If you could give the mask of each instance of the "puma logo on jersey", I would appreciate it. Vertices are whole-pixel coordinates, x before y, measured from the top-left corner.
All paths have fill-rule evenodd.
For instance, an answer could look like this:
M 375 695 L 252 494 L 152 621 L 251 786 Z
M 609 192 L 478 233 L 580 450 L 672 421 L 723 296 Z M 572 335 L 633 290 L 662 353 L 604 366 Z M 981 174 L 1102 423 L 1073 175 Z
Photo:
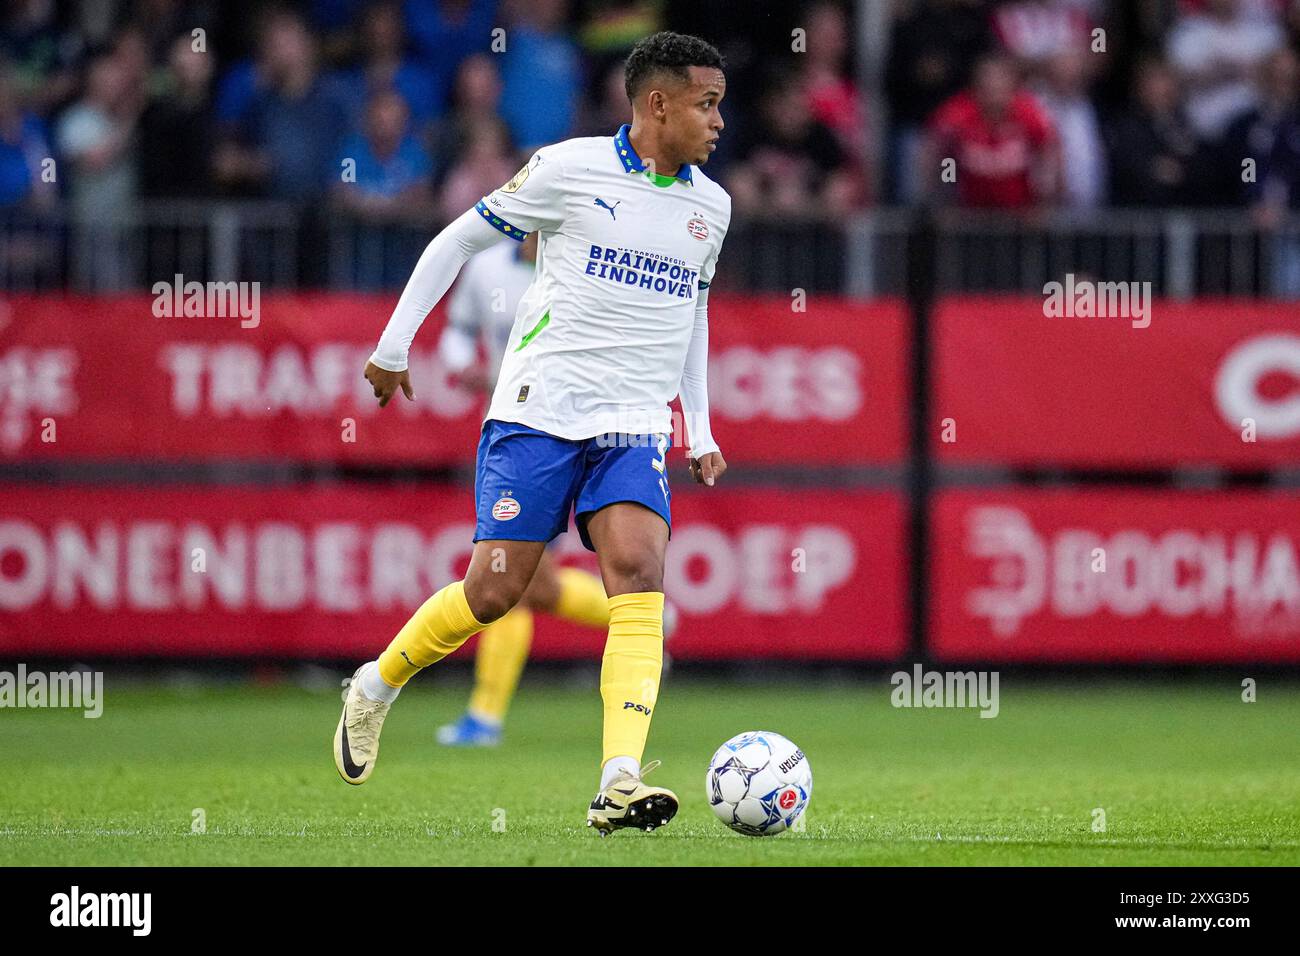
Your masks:
M 594 201 L 594 204 L 606 209 L 610 212 L 612 218 L 616 220 L 615 209 L 622 201 L 616 201 L 613 207 L 609 206 L 602 198 L 597 197 Z

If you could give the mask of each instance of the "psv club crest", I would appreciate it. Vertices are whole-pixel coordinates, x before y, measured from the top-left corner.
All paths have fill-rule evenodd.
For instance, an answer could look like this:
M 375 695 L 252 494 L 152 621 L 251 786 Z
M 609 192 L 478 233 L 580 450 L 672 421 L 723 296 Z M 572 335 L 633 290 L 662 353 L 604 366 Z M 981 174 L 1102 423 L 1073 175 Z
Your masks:
M 494 520 L 501 521 L 506 521 L 517 517 L 521 509 L 520 502 L 506 494 L 497 500 L 492 509 L 492 516 Z

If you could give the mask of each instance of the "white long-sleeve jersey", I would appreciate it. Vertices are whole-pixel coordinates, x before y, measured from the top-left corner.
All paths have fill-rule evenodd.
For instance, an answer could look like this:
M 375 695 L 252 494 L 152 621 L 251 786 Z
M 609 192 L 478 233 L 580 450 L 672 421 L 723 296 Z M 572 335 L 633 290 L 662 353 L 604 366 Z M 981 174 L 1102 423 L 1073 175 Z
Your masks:
M 422 255 L 371 360 L 384 369 L 403 371 L 414 334 L 470 256 L 506 236 L 519 241 L 532 230 L 540 233 L 535 277 L 520 301 L 487 418 L 522 423 L 565 439 L 586 439 L 609 432 L 670 433 L 669 401 L 680 392 L 693 458 L 718 450 L 708 424 L 707 373 L 707 292 L 730 219 L 730 196 L 696 167 L 685 166 L 672 178 L 648 171 L 631 146 L 626 125 L 613 137 L 582 137 L 540 149 L 515 176 L 442 231 Z

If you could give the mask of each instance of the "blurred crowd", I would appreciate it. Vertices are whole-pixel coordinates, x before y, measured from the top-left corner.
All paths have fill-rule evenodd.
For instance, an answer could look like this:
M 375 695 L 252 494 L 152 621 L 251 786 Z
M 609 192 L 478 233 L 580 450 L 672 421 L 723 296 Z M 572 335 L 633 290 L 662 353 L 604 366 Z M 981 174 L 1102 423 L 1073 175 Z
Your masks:
M 968 207 L 1017 208 L 1046 205 L 1062 208 L 1248 206 L 1275 220 L 1286 207 L 1300 204 L 1297 47 L 1300 43 L 1300 4 L 1287 0 L 1168 0 L 1161 2 L 1108 3 L 1103 0 L 1014 0 L 994 4 L 969 0 L 919 0 L 896 21 L 885 77 L 891 119 L 887 168 L 896 172 L 889 185 L 890 198 L 908 204 L 933 195 Z M 943 177 L 943 162 L 955 159 L 956 176 Z
M 324 201 L 369 222 L 410 222 L 455 216 L 507 179 L 536 147 L 576 135 L 611 135 L 632 116 L 623 87 L 622 62 L 638 38 L 669 26 L 714 35 L 729 5 L 651 0 L 315 0 L 293 4 L 131 0 L 76 5 L 43 0 L 6 0 L 0 24 L 0 205 L 42 204 L 62 194 L 84 217 L 103 222 L 147 198 L 270 197 L 318 209 Z M 866 132 L 848 51 L 852 25 L 845 3 L 816 2 L 806 6 L 809 55 L 759 58 L 774 29 L 741 24 L 744 41 L 730 44 L 739 61 L 739 76 L 763 77 L 764 88 L 749 99 L 758 118 L 741 124 L 727 158 L 737 197 L 796 213 L 826 201 L 855 205 L 866 201 Z M 789 48 L 788 30 L 778 27 L 777 49 Z M 781 23 L 799 18 L 787 8 Z
M 817 218 L 874 205 L 943 202 L 980 208 L 1249 205 L 1265 220 L 1300 204 L 1300 115 L 1297 111 L 1300 0 L 893 0 L 879 90 L 862 90 L 854 6 L 847 0 L 435 0 L 304 0 L 294 3 L 199 0 L 6 0 L 0 18 L 0 207 L 39 207 L 62 198 L 82 217 L 107 222 L 148 198 L 271 197 L 312 209 L 343 210 L 366 222 L 425 222 L 453 217 L 510 176 L 532 149 L 573 135 L 610 135 L 631 118 L 622 83 L 622 60 L 637 39 L 662 27 L 697 33 L 718 44 L 728 58 L 727 133 L 708 170 L 731 191 L 737 211 Z M 881 109 L 882 136 L 869 137 L 871 104 Z

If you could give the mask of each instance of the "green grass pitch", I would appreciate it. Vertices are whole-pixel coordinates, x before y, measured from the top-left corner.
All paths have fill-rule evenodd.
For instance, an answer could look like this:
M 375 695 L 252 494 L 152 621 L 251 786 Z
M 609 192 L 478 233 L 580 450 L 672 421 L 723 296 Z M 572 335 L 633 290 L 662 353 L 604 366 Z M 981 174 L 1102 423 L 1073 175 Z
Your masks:
M 1000 716 L 981 720 L 973 710 L 894 710 L 885 677 L 787 685 L 729 683 L 672 675 L 661 696 L 646 757 L 663 759 L 657 778 L 683 798 L 682 812 L 670 826 L 652 834 L 624 830 L 602 841 L 582 824 L 595 785 L 600 713 L 598 692 L 547 676 L 524 681 L 503 746 L 494 750 L 448 751 L 433 743 L 435 726 L 455 716 L 464 700 L 463 671 L 419 679 L 396 705 L 385 728 L 380 763 L 371 781 L 359 789 L 343 785 L 333 769 L 330 742 L 341 705 L 337 693 L 306 691 L 295 685 L 169 688 L 165 685 L 105 686 L 105 713 L 97 720 L 58 710 L 0 710 L 0 748 L 7 772 L 0 790 L 0 865 L 275 865 L 280 864 L 771 865 L 1295 865 L 1300 864 L 1300 686 L 1261 680 L 1258 703 L 1242 703 L 1236 679 L 1046 683 L 1003 675 Z M 716 821 L 703 798 L 703 772 L 714 748 L 737 731 L 774 729 L 794 739 L 809 755 L 816 781 L 804 832 L 759 839 L 733 834 Z M 1105 832 L 1093 832 L 1094 808 L 1105 810 Z M 203 810 L 207 832 L 191 832 L 198 808 Z

